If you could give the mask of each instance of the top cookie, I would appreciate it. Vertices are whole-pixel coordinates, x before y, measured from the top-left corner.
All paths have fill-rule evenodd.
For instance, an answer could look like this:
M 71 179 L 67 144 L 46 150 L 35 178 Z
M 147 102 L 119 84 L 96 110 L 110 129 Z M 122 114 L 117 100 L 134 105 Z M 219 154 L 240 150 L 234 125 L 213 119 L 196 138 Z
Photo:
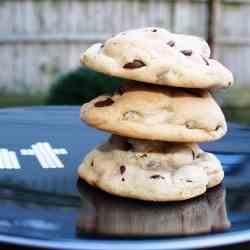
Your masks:
M 106 74 L 139 81 L 155 84 L 189 88 L 204 88 L 208 89 L 221 88 L 226 88 L 233 84 L 233 76 L 231 72 L 216 60 L 210 58 L 210 49 L 206 41 L 198 37 L 171 33 L 165 29 L 152 27 L 140 29 L 131 30 L 121 33 L 107 40 L 104 45 L 100 43 L 95 44 L 82 54 L 80 62 L 95 70 Z

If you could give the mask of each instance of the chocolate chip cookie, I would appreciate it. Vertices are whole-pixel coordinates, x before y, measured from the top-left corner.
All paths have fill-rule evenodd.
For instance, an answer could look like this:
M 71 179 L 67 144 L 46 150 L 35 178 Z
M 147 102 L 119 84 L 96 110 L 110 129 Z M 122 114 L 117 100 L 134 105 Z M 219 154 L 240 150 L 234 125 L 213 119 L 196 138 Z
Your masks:
M 205 40 L 199 37 L 172 33 L 162 28 L 149 27 L 147 28 L 131 30 L 123 32 L 107 40 L 104 44 L 98 43 L 92 46 L 81 55 L 81 62 L 90 68 L 109 75 L 155 84 L 189 88 L 227 88 L 233 84 L 233 76 L 231 72 L 219 62 L 210 58 L 210 50 L 208 45 Z
M 91 126 L 116 134 L 133 138 L 153 140 L 183 142 L 200 142 L 216 140 L 222 137 L 226 133 L 227 128 L 224 116 L 220 108 L 208 91 L 198 89 L 190 89 L 151 85 L 139 83 L 129 83 L 112 96 L 99 96 L 88 103 L 83 105 L 81 109 L 81 119 Z
M 112 136 L 108 142 L 98 146 L 91 152 L 86 157 L 78 170 L 79 176 L 91 185 L 98 187 L 107 192 L 120 196 L 144 200 L 159 201 L 173 201 L 189 199 L 203 194 L 207 189 L 217 185 L 223 180 L 224 173 L 220 163 L 214 155 L 203 151 L 199 148 L 197 144 L 187 143 L 175 143 L 159 142 L 155 141 L 153 146 L 150 141 L 130 139 L 117 136 Z

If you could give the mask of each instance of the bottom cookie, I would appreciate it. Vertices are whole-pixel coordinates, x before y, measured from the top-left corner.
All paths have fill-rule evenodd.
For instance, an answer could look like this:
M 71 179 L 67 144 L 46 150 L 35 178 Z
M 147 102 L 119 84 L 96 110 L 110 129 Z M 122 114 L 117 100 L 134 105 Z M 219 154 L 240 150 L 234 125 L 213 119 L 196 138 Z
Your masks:
M 179 143 L 171 143 L 131 139 L 113 135 L 107 142 L 98 146 L 86 156 L 78 170 L 79 176 L 92 186 L 95 186 L 109 193 L 125 197 L 153 201 L 171 201 L 186 200 L 200 195 L 206 192 L 207 189 L 217 185 L 223 180 L 224 174 L 221 164 L 213 154 L 202 151 L 197 144 Z

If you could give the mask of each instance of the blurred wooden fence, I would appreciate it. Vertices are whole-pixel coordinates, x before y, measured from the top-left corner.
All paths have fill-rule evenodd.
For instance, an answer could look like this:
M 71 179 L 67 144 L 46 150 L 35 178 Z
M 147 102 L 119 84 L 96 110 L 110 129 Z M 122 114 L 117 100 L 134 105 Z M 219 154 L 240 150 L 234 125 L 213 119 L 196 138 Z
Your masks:
M 167 28 L 175 32 L 195 34 L 206 37 L 208 32 L 208 6 L 206 0 L 0 0 L 0 88 L 18 91 L 46 91 L 49 84 L 58 74 L 77 67 L 79 63 L 79 54 L 87 47 L 94 42 L 105 39 L 113 34 L 127 29 L 148 26 L 159 26 Z M 215 57 L 218 58 L 234 72 L 237 85 L 250 85 L 250 0 L 216 0 L 218 4 L 218 17 L 214 23 L 215 31 Z

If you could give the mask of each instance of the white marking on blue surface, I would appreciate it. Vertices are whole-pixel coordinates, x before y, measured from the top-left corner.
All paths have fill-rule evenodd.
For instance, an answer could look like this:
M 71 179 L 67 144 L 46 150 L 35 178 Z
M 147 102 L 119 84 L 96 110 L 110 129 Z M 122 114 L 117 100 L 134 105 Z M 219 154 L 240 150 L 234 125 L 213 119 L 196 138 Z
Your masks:
M 63 162 L 59 159 L 57 155 L 64 155 L 68 154 L 68 151 L 64 148 L 59 148 L 53 149 L 49 143 L 47 142 L 39 142 L 37 143 L 32 145 L 31 148 L 33 149 L 21 149 L 20 151 L 21 155 L 28 156 L 30 156 L 35 155 L 37 158 L 42 168 L 63 168 L 64 166 Z
M 0 150 L 0 169 L 20 169 L 21 167 L 18 160 L 15 152 L 13 151 L 9 151 L 8 149 L 2 148 Z

